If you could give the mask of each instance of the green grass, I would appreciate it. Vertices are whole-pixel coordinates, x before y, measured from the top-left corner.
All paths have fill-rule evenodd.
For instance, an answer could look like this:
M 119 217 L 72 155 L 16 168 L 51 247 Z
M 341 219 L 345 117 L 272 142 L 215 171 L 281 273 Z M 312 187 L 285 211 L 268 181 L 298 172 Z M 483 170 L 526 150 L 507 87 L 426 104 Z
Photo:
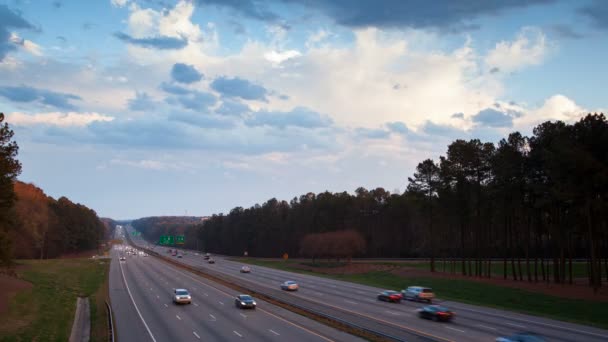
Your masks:
M 100 317 L 95 298 L 95 294 L 101 290 L 109 269 L 109 260 L 73 259 L 55 259 L 38 261 L 30 260 L 20 262 L 25 266 L 18 272 L 21 278 L 32 283 L 34 288 L 20 292 L 14 296 L 9 304 L 9 310 L 0 319 L 6 322 L 19 322 L 22 327 L 16 330 L 11 330 L 9 325 L 3 325 L 3 330 L 0 330 L 0 341 L 68 341 L 74 317 L 77 296 L 90 296 L 91 314 L 91 331 L 99 331 L 99 325 L 106 323 L 104 317 Z
M 587 265 L 583 262 L 572 262 L 573 278 L 581 278 L 587 276 Z M 410 262 L 397 264 L 403 266 L 408 266 L 423 269 L 430 269 L 430 261 L 422 261 L 420 262 Z M 492 269 L 492 275 L 502 277 L 503 275 L 503 265 L 502 261 L 496 261 L 492 263 L 491 271 Z M 442 261 L 438 259 L 436 262 L 436 270 L 440 272 L 444 272 L 444 266 Z M 523 278 L 527 280 L 526 266 L 525 261 L 522 259 L 521 269 Z M 512 279 L 512 270 L 511 263 L 507 262 L 507 273 L 508 279 Z M 455 272 L 460 274 L 461 268 L 461 263 L 457 262 L 455 266 Z M 445 272 L 451 272 L 451 265 L 448 261 L 445 266 Z M 534 274 L 534 265 L 532 260 L 530 263 L 530 270 L 533 278 Z M 539 279 L 541 276 L 540 262 L 538 265 L 538 269 Z M 551 263 L 548 269 L 551 275 L 553 271 Z M 474 262 L 473 261 L 471 267 L 475 270 Z M 568 265 L 566 265 L 566 274 L 568 274 Z M 545 267 L 547 268 L 547 263 L 545 263 Z M 397 265 L 395 262 L 391 264 Z M 516 265 L 515 264 L 517 270 L 517 263 Z
M 302 270 L 293 266 L 297 262 L 248 259 L 238 259 L 242 262 L 300 273 L 309 274 L 387 289 L 401 290 L 410 285 L 430 286 L 438 296 L 443 299 L 484 306 L 492 307 L 568 321 L 595 326 L 608 329 L 608 303 L 568 299 L 512 288 L 459 279 L 441 279 L 429 277 L 403 277 L 384 271 L 377 271 L 360 274 L 340 275 L 330 275 Z

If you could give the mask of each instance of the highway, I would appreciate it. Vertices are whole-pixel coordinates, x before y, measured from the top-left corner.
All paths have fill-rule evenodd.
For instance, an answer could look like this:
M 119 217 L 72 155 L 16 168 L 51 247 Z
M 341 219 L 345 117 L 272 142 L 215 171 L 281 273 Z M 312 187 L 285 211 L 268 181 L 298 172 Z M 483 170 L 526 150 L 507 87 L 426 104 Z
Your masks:
M 259 308 L 255 310 L 241 310 L 234 306 L 235 291 L 170 265 L 152 256 L 126 255 L 124 246 L 115 246 L 111 252 L 112 260 L 110 272 L 110 295 L 118 341 L 273 341 L 359 341 L 356 337 L 347 334 L 255 298 Z M 193 301 L 191 305 L 176 305 L 172 303 L 171 292 L 173 288 L 187 288 L 191 293 Z M 119 261 L 119 256 L 126 256 L 126 261 Z
M 596 328 L 501 310 L 446 301 L 437 301 L 453 310 L 456 314 L 454 321 L 450 323 L 440 323 L 417 318 L 416 310 L 424 304 L 404 301 L 400 304 L 378 302 L 376 296 L 382 289 L 341 281 L 289 272 L 258 266 L 251 266 L 253 272 L 245 274 L 239 272 L 243 264 L 215 255 L 216 264 L 208 264 L 202 257 L 189 250 L 183 258 L 175 260 L 209 272 L 216 272 L 232 278 L 236 283 L 260 286 L 272 291 L 281 292 L 278 285 L 287 280 L 293 280 L 299 283 L 301 290 L 289 294 L 295 303 L 313 303 L 327 307 L 348 317 L 360 316 L 370 321 L 378 322 L 378 326 L 390 327 L 403 332 L 398 338 L 405 340 L 413 333 L 426 337 L 430 340 L 447 341 L 492 341 L 499 336 L 506 336 L 523 331 L 532 331 L 545 337 L 550 341 L 585 341 L 591 342 L 608 340 L 608 331 Z M 134 242 L 141 247 L 153 247 L 141 238 L 133 238 Z M 155 250 L 162 254 L 167 248 L 157 246 Z M 403 284 L 405 286 L 419 284 Z

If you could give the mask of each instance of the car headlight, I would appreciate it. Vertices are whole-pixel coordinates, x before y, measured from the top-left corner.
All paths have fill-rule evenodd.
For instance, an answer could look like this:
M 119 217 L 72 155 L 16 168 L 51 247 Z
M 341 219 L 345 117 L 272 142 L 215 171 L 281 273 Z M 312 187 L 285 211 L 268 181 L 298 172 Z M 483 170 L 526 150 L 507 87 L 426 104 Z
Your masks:
M 246 305 L 246 303 L 241 301 L 241 303 L 240 301 L 241 305 Z
M 257 303 L 255 301 L 251 304 L 256 305 L 257 305 Z

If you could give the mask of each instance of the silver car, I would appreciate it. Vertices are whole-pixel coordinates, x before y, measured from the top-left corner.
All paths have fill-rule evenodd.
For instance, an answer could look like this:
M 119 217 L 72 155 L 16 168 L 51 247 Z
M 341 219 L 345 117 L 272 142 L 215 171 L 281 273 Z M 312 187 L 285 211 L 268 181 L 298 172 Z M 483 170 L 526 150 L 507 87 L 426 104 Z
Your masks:
M 293 291 L 297 291 L 299 287 L 297 283 L 294 281 L 287 281 L 281 284 L 281 288 L 282 290 Z
M 173 302 L 177 304 L 191 304 L 191 300 L 192 300 L 190 293 L 185 289 L 174 289 L 173 291 L 172 298 Z

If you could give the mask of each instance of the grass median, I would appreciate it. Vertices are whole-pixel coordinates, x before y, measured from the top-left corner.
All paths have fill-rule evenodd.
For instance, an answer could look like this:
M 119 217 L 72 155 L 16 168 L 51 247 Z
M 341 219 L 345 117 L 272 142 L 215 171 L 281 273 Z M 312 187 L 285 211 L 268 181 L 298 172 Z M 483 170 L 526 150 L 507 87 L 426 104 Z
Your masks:
M 356 283 L 387 289 L 400 290 L 411 285 L 418 285 L 432 287 L 437 295 L 442 299 L 508 310 L 594 326 L 608 329 L 608 307 L 607 303 L 562 298 L 519 289 L 460 279 L 452 279 L 425 277 L 406 277 L 394 274 L 388 271 L 377 271 L 359 274 L 332 275 L 303 270 L 296 267 L 297 262 L 248 259 L 237 259 L 241 262 L 299 273 L 307 274 Z
M 27 260 L 19 262 L 18 273 L 20 278 L 31 283 L 34 287 L 19 292 L 11 299 L 7 312 L 0 317 L 5 324 L 0 325 L 0 341 L 67 341 L 70 335 L 78 296 L 90 296 L 91 316 L 91 341 L 98 341 L 107 340 L 104 327 L 106 323 L 105 314 L 105 308 L 100 308 L 99 295 L 105 291 L 104 287 L 107 280 L 110 261 L 101 259 L 54 259 L 52 260 Z

